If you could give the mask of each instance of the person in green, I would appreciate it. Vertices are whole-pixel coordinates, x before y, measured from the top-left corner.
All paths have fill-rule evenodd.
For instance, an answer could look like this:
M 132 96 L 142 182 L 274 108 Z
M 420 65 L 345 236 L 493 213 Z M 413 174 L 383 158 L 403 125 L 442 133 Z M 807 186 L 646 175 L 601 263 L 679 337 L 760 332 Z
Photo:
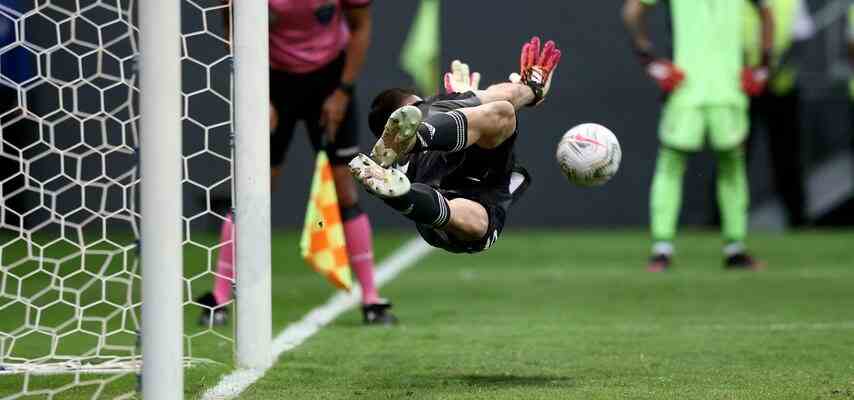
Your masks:
M 688 156 L 701 150 L 706 142 L 716 154 L 718 202 L 721 213 L 724 244 L 724 267 L 731 269 L 759 269 L 761 264 L 748 254 L 744 243 L 747 233 L 749 196 L 743 147 L 748 131 L 748 95 L 758 95 L 764 90 L 773 47 L 773 17 L 766 3 L 761 0 L 669 0 L 674 52 L 672 60 L 657 54 L 646 29 L 644 15 L 660 0 L 625 0 L 623 17 L 637 55 L 649 74 L 666 94 L 659 130 L 660 148 L 651 190 L 650 208 L 652 237 L 654 242 L 648 270 L 655 272 L 668 270 L 674 250 L 673 243 L 681 205 L 682 181 Z M 761 19 L 762 60 L 757 68 L 749 68 L 744 57 L 744 23 L 745 1 L 749 2 L 760 11 Z
M 760 126 L 764 127 L 768 144 L 768 150 L 773 168 L 774 186 L 785 208 L 788 225 L 795 228 L 804 226 L 807 222 L 805 206 L 806 200 L 804 185 L 804 164 L 801 152 L 803 140 L 801 131 L 799 90 L 796 84 L 799 64 L 803 62 L 806 41 L 815 35 L 815 27 L 804 0 L 767 0 L 774 17 L 774 49 L 771 59 L 771 76 L 768 82 L 768 89 L 760 96 L 752 98 L 750 102 L 750 137 L 747 148 L 748 159 L 758 136 Z M 762 44 L 758 34 L 761 29 L 759 14 L 753 7 L 746 7 L 745 16 L 744 40 L 747 60 L 750 65 L 759 65 L 762 57 Z

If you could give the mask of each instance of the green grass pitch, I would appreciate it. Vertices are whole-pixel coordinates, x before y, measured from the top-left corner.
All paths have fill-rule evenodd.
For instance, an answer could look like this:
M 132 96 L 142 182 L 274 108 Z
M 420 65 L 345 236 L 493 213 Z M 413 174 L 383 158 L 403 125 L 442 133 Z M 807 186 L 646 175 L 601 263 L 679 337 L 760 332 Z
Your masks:
M 649 243 L 644 232 L 569 232 L 509 231 L 485 254 L 469 256 L 435 252 L 384 288 L 383 294 L 393 300 L 402 323 L 395 328 L 364 328 L 357 311 L 348 312 L 295 350 L 284 354 L 267 374 L 240 397 L 244 399 L 623 399 L 854 399 L 854 232 L 810 232 L 786 235 L 754 234 L 749 244 L 770 266 L 763 272 L 728 272 L 721 269 L 720 242 L 715 233 L 687 232 L 678 239 L 675 270 L 665 274 L 650 274 L 643 271 Z M 295 234 L 276 234 L 274 245 L 274 326 L 277 331 L 327 299 L 332 290 L 297 259 Z M 195 398 L 231 368 L 227 359 L 222 363 L 186 370 L 186 398 Z M 376 240 L 380 258 L 398 246 L 409 234 L 380 234 Z M 20 391 L 21 380 L 0 376 L 0 396 Z M 136 380 L 130 377 L 107 387 L 109 392 L 131 391 Z M 62 398 L 90 398 L 85 387 L 64 392 Z M 223 353 L 221 343 L 200 347 L 198 352 Z M 62 377 L 36 379 L 43 385 L 56 384 Z M 187 315 L 187 325 L 194 323 L 195 315 Z

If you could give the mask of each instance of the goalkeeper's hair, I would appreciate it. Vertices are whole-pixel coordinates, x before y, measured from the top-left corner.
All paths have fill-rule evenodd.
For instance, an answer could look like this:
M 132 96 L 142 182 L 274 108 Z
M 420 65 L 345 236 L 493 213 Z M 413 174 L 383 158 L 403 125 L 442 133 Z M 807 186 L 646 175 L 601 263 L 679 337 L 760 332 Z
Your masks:
M 385 125 L 388 119 L 395 110 L 403 106 L 406 99 L 416 95 L 416 90 L 405 88 L 392 88 L 383 91 L 374 98 L 371 104 L 371 110 L 369 114 L 369 125 L 370 129 L 377 138 L 381 136 Z

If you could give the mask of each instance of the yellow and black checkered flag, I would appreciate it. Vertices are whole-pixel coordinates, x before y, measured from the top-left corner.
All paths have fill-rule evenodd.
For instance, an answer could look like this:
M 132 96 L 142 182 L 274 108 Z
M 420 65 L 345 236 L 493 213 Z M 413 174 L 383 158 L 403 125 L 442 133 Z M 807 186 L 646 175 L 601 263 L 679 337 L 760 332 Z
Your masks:
M 324 276 L 336 287 L 349 291 L 352 285 L 352 281 L 343 227 L 331 166 L 324 151 L 319 151 L 317 157 L 315 170 L 300 244 L 302 257 L 319 273 Z

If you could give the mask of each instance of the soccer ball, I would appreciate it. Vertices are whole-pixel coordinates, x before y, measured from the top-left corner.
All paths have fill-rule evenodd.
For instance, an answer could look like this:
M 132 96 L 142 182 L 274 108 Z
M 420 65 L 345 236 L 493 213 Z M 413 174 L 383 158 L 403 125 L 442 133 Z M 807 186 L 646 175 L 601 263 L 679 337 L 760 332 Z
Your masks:
M 617 173 L 621 160 L 621 148 L 616 136 L 607 128 L 601 125 L 593 123 L 587 123 L 576 126 L 565 133 L 558 145 L 556 155 L 557 161 L 561 169 L 568 179 L 577 185 L 585 187 L 602 185 L 607 182 Z

